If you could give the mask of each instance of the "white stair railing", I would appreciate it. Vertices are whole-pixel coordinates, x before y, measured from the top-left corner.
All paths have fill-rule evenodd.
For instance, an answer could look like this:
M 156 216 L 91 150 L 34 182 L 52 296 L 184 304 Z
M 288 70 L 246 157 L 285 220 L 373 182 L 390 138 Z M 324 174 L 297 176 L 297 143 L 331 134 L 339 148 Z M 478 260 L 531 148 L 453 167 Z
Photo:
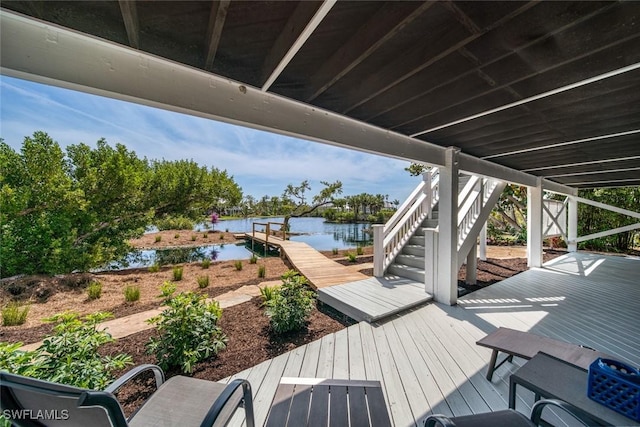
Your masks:
M 423 174 L 423 178 L 421 182 L 385 225 L 373 225 L 374 237 L 374 276 L 381 277 L 387 268 L 401 251 L 403 247 L 426 218 L 430 216 L 432 209 L 438 202 L 439 172 L 437 168 L 433 168 Z

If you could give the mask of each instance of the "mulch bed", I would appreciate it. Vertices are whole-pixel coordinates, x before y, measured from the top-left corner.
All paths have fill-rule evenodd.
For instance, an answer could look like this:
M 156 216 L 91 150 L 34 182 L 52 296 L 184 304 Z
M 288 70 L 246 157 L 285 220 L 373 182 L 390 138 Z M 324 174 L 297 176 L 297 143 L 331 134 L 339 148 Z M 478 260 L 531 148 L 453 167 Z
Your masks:
M 356 322 L 320 302 L 311 315 L 307 327 L 303 330 L 282 336 L 275 336 L 271 334 L 268 320 L 261 305 L 262 301 L 261 297 L 255 297 L 251 301 L 224 309 L 219 325 L 228 337 L 227 347 L 214 358 L 197 364 L 192 377 L 216 381 L 227 377 L 298 347 L 340 330 Z M 154 356 L 146 354 L 145 347 L 150 337 L 156 334 L 155 330 L 147 330 L 120 339 L 113 343 L 103 346 L 101 352 L 106 355 L 125 353 L 133 357 L 134 366 L 145 363 L 157 363 Z M 128 415 L 143 402 L 153 383 L 148 377 L 125 387 L 118 393 L 118 397 Z M 168 377 L 181 374 L 177 369 L 166 373 Z

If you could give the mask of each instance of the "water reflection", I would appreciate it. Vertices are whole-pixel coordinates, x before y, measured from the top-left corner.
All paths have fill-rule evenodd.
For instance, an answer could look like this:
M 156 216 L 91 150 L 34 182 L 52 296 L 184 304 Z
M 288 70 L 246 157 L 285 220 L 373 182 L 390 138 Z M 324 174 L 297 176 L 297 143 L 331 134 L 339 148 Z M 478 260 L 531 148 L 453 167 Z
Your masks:
M 123 260 L 110 264 L 106 269 L 111 270 L 115 270 L 127 268 L 135 268 L 148 267 L 156 264 L 163 265 L 179 264 L 202 261 L 206 259 L 216 261 L 249 259 L 252 255 L 250 251 L 242 244 L 212 245 L 198 247 L 176 248 L 138 250 L 127 255 Z

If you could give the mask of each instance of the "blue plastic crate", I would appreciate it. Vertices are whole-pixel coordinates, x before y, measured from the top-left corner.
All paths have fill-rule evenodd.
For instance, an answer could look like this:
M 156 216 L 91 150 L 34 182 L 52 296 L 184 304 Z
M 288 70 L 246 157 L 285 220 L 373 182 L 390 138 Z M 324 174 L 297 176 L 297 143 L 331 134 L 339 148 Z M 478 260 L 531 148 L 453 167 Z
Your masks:
M 609 359 L 598 358 L 589 366 L 588 385 L 588 397 L 632 419 L 637 422 L 640 422 L 640 370 L 629 366 L 621 362 Z

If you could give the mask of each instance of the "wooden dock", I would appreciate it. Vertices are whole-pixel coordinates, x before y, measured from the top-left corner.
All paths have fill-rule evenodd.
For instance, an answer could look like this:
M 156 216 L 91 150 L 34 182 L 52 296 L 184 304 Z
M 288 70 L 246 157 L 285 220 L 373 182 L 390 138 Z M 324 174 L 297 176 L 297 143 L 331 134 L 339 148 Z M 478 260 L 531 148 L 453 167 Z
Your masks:
M 316 289 L 367 279 L 369 277 L 361 273 L 356 272 L 326 257 L 305 243 L 286 240 L 274 236 L 256 232 L 253 236 L 251 233 L 246 233 L 246 239 L 252 239 L 263 244 L 279 248 L 283 256 L 285 256 L 298 271 L 307 278 L 311 286 Z
M 263 424 L 281 377 L 310 377 L 344 379 L 376 380 L 381 381 L 393 426 L 419 426 L 426 415 L 433 413 L 460 415 L 507 409 L 509 377 L 524 361 L 515 357 L 514 364 L 507 363 L 497 370 L 491 382 L 484 378 L 492 350 L 474 344 L 500 325 L 574 343 L 588 345 L 635 366 L 640 366 L 640 302 L 637 275 L 640 270 L 640 260 L 578 253 L 568 255 L 540 269 L 533 269 L 460 298 L 458 307 L 432 303 L 372 324 L 362 322 L 264 362 L 220 382 L 226 383 L 233 378 L 247 378 L 252 385 L 257 426 Z M 528 415 L 535 396 L 520 387 L 517 397 L 517 409 Z M 240 426 L 242 421 L 239 416 L 231 425 Z

